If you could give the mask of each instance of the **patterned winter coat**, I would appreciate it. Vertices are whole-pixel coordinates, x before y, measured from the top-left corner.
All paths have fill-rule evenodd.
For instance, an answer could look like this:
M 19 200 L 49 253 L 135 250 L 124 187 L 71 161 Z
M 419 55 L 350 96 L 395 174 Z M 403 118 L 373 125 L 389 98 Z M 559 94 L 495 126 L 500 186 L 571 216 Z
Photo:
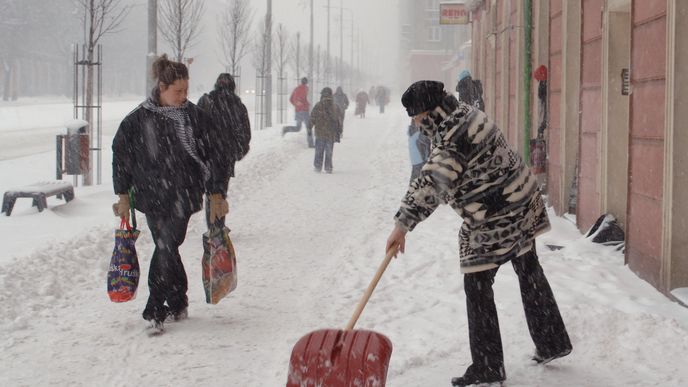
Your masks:
M 311 113 L 309 124 L 310 128 L 315 127 L 315 138 L 330 141 L 337 141 L 342 131 L 341 111 L 334 102 L 332 97 L 321 97 L 321 99 L 314 107 Z
M 448 203 L 464 219 L 459 235 L 461 271 L 465 273 L 483 271 L 500 265 L 531 250 L 534 238 L 549 229 L 549 220 L 535 179 L 518 154 L 509 148 L 501 131 L 479 110 L 459 102 L 452 96 L 446 96 L 442 104 L 432 112 L 421 130 L 434 139 L 430 158 L 424 166 L 419 177 L 412 182 L 395 217 L 397 225 L 409 231 L 426 218 L 442 203 Z

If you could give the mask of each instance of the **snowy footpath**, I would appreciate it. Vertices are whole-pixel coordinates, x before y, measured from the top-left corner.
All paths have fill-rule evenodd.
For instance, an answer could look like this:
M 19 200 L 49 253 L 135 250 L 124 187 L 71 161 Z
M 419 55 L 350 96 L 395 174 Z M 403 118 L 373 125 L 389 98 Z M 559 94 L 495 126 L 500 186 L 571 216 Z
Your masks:
M 410 175 L 406 135 L 407 116 L 395 107 L 382 116 L 372 106 L 366 120 L 347 115 L 343 140 L 334 149 L 334 175 L 313 173 L 313 151 L 305 146 L 304 132 L 281 136 L 278 127 L 255 132 L 249 155 L 237 165 L 237 177 L 231 181 L 229 225 L 238 256 L 239 288 L 217 305 L 205 305 L 201 279 L 203 215 L 193 216 L 181 251 L 189 280 L 189 320 L 167 324 L 164 336 L 148 337 L 141 315 L 148 293 L 146 278 L 153 245 L 143 216 L 138 216 L 142 234 L 137 244 L 143 274 L 136 300 L 122 304 L 111 304 L 106 293 L 106 272 L 112 250 L 115 220 L 109 207 L 115 200 L 110 181 L 110 153 L 104 154 L 104 185 L 76 189 L 76 199 L 68 204 L 51 197 L 48 210 L 38 214 L 27 199 L 19 199 L 11 217 L 0 216 L 0 386 L 284 386 L 292 347 L 301 336 L 320 328 L 343 328 L 384 254 L 385 241 Z M 516 277 L 510 263 L 500 269 L 494 285 L 506 360 L 507 386 L 688 386 L 688 309 L 672 302 L 628 270 L 621 252 L 586 241 L 569 221 L 550 214 L 554 229 L 537 240 L 538 251 L 575 347 L 571 355 L 541 367 L 529 361 L 534 349 L 526 324 Z M 459 267 L 457 235 L 461 220 L 447 207 L 442 207 L 407 237 L 407 252 L 391 263 L 356 326 L 388 335 L 394 346 L 386 385 L 393 387 L 449 386 L 451 377 L 461 375 L 470 362 L 463 282 Z M 0 190 L 53 177 L 55 154 L 48 151 L 21 157 L 0 156 Z M 10 134 L 0 131 L 0 143 L 7 144 Z M 545 244 L 565 246 L 562 250 L 550 251 Z M 109 149 L 111 134 L 104 141 Z

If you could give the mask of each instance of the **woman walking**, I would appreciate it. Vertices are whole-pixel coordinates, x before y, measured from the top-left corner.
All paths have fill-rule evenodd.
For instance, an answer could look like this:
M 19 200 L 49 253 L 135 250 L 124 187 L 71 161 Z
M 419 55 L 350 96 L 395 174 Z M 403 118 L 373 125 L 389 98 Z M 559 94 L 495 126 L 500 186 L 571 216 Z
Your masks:
M 167 316 L 177 320 L 187 317 L 187 278 L 178 248 L 184 241 L 190 216 L 201 209 L 204 192 L 210 197 L 211 220 L 219 219 L 228 212 L 228 205 L 225 199 L 228 181 L 228 158 L 223 153 L 228 141 L 202 110 L 187 100 L 188 84 L 188 69 L 184 64 L 171 61 L 164 55 L 154 62 L 152 70 L 156 83 L 149 98 L 132 111 L 122 122 L 113 140 L 113 187 L 120 200 L 113 207 L 115 215 L 129 219 L 129 192 L 133 192 L 136 209 L 145 214 L 155 247 L 151 261 L 148 279 L 150 294 L 142 316 L 161 331 Z

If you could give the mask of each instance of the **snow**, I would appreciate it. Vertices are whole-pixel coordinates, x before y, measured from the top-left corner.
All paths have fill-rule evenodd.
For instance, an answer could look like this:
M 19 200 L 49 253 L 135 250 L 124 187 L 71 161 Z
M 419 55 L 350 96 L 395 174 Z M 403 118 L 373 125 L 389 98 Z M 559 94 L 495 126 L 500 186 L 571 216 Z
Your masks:
M 349 110 L 342 142 L 334 147 L 334 175 L 318 174 L 312 171 L 312 150 L 305 147 L 304 131 L 282 137 L 278 127 L 254 132 L 250 153 L 237 166 L 237 177 L 231 181 L 229 226 L 237 253 L 239 288 L 217 305 L 205 305 L 200 270 L 204 221 L 201 213 L 193 216 L 181 251 L 189 280 L 189 320 L 166 324 L 166 334 L 150 338 L 140 315 L 149 293 L 145 279 L 140 284 L 136 301 L 115 305 L 108 300 L 105 281 L 117 222 L 110 210 L 115 199 L 111 185 L 75 188 L 76 199 L 68 204 L 50 197 L 47 210 L 39 214 L 28 199 L 19 199 L 11 216 L 0 216 L 0 368 L 0 385 L 139 385 L 272 386 L 285 385 L 291 349 L 300 337 L 316 329 L 343 327 L 384 256 L 384 245 L 410 174 L 406 134 L 407 118 L 401 109 L 392 107 L 382 116 L 372 107 L 366 119 L 354 118 Z M 685 361 L 688 350 L 688 310 L 658 292 L 624 266 L 624 256 L 613 248 L 594 244 L 580 234 L 571 221 L 550 214 L 554 229 L 536 240 L 540 259 L 558 302 L 574 346 L 573 354 L 540 367 L 528 360 L 534 349 L 525 321 L 516 276 L 508 263 L 498 272 L 495 287 L 509 386 L 688 386 Z M 460 376 L 470 361 L 463 283 L 459 270 L 457 237 L 460 221 L 451 209 L 442 207 L 407 237 L 407 252 L 391 263 L 356 326 L 387 334 L 394 346 L 388 374 L 388 386 L 448 386 L 452 376 Z M 54 178 L 54 133 L 22 140 L 3 122 L 0 134 L 0 190 Z M 53 125 L 41 116 L 44 108 L 70 115 L 68 102 L 44 103 L 40 101 L 23 105 L 0 105 L 1 117 L 23 117 L 14 124 L 29 132 Z M 120 119 L 140 101 L 107 102 L 104 111 L 108 121 L 104 143 L 108 145 Z M 143 215 L 139 214 L 142 233 L 137 243 L 143 277 L 147 275 L 153 245 Z M 109 182 L 111 154 L 106 146 L 103 181 Z M 564 246 L 552 252 L 545 245 Z

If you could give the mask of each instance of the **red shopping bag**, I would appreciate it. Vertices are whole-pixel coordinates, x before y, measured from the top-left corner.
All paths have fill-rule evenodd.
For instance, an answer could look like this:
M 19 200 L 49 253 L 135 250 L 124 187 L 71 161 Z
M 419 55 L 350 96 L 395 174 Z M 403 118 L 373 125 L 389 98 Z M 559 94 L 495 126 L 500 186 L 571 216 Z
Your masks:
M 203 241 L 204 253 L 202 259 L 202 279 L 207 303 L 216 304 L 237 287 L 237 272 L 236 257 L 233 245 L 229 237 L 229 229 L 223 225 L 220 227 L 213 225 L 203 236 Z
M 139 263 L 135 247 L 135 242 L 141 232 L 136 229 L 136 222 L 134 217 L 133 219 L 134 227 L 132 228 L 127 220 L 122 218 L 120 228 L 115 231 L 115 246 L 113 251 L 107 276 L 107 289 L 110 300 L 114 302 L 124 302 L 132 300 L 135 298 L 140 275 Z

